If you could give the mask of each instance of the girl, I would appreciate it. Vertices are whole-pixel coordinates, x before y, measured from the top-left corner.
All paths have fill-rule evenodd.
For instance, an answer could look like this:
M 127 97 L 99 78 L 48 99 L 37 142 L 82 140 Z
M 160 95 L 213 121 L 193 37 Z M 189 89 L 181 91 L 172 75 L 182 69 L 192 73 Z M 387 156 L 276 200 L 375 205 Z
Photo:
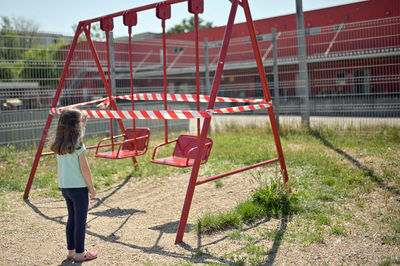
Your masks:
M 66 227 L 66 235 L 68 252 L 67 259 L 72 259 L 78 262 L 95 259 L 98 253 L 94 250 L 89 250 L 84 249 L 86 222 L 89 202 L 88 191 L 91 199 L 97 195 L 93 185 L 91 173 L 85 154 L 86 148 L 82 141 L 84 124 L 86 124 L 86 117 L 82 115 L 80 111 L 73 109 L 64 109 L 59 119 L 54 138 L 50 144 L 50 149 L 57 154 L 58 174 L 58 182 L 61 189 L 63 197 L 65 198 L 68 210 L 68 219 Z

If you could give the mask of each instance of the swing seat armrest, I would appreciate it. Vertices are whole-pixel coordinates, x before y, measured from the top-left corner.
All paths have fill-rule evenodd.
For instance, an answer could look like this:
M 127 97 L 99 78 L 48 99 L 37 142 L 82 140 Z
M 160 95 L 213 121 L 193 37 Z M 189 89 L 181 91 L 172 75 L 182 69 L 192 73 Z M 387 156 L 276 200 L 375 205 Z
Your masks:
M 134 142 L 135 140 L 139 140 L 149 138 L 149 135 L 144 135 L 139 137 L 126 139 L 121 143 L 125 143 Z
M 116 136 L 112 137 L 114 138 L 110 137 L 104 138 L 102 140 L 101 139 L 97 145 L 96 152 L 95 151 L 96 155 L 98 153 L 98 149 L 100 148 L 102 143 L 106 141 L 110 141 L 112 139 L 117 139 L 121 137 L 123 137 L 123 135 L 120 135 Z M 103 145 L 106 146 L 110 146 L 113 144 L 105 144 L 107 145 Z M 120 144 L 118 143 L 113 143 L 116 144 Z
M 206 154 L 204 155 L 202 156 L 205 157 L 205 163 L 208 159 L 208 157 L 211 150 L 212 142 L 210 142 L 205 144 L 205 148 L 203 152 Z M 187 167 L 189 164 L 189 160 L 192 158 L 196 158 L 193 156 L 189 156 L 193 153 L 198 149 L 198 146 L 190 149 L 187 154 L 188 155 L 187 158 L 186 163 Z M 200 160 L 203 161 L 203 159 Z
M 118 136 L 104 138 L 101 140 L 100 140 L 99 144 L 105 141 L 109 140 L 114 139 L 114 140 L 124 136 L 123 134 L 119 135 L 116 135 Z
M 152 160 L 154 160 L 156 153 L 158 149 L 159 148 L 166 145 L 176 142 L 177 142 L 178 139 L 174 139 L 174 140 L 164 143 L 160 144 L 157 145 L 154 149 L 152 157 Z
M 125 142 L 124 141 L 120 141 L 118 142 L 114 142 L 114 147 L 115 146 L 118 145 L 118 149 L 117 152 L 116 157 L 118 157 L 121 149 L 123 145 L 121 145 Z M 109 139 L 103 139 L 103 140 L 99 142 L 98 146 L 97 146 L 95 154 L 98 154 L 98 151 L 100 147 L 108 147 L 113 145 L 113 144 L 109 143 L 111 144 L 105 144 L 107 145 L 100 146 L 100 143 L 105 140 L 111 140 Z

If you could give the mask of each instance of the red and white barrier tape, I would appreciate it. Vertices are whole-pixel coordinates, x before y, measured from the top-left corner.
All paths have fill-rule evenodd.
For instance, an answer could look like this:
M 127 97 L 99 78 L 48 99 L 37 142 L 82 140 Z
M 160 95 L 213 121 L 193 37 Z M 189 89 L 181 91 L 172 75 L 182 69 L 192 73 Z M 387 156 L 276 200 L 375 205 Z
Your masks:
M 134 95 L 134 100 L 139 101 L 164 101 L 164 94 L 158 93 L 139 93 Z M 167 101 L 188 102 L 197 102 L 197 95 L 193 94 L 167 94 Z M 244 99 L 236 98 L 220 97 L 216 97 L 216 102 L 232 102 L 241 103 L 239 102 L 246 103 L 265 103 L 265 99 Z M 118 99 L 131 100 L 131 95 L 125 95 L 121 96 L 113 96 L 113 99 Z M 109 103 L 109 98 L 105 98 L 103 102 L 97 106 L 101 108 L 106 108 Z M 208 102 L 210 97 L 207 95 L 200 95 L 199 98 L 200 102 Z
M 257 110 L 269 108 L 272 104 L 270 103 L 266 103 L 268 104 L 262 104 L 252 105 L 242 106 L 232 107 L 217 109 L 213 110 L 213 113 L 230 113 L 246 111 Z
M 91 118 L 110 119 L 185 119 L 204 118 L 211 117 L 211 112 L 207 111 L 178 110 L 157 110 L 149 111 L 145 110 L 137 111 L 126 111 L 104 110 L 81 110 L 82 113 L 87 114 Z M 61 114 L 63 109 L 64 108 L 51 108 L 50 114 Z
M 214 113 L 232 113 L 246 111 L 265 109 L 272 106 L 271 102 L 264 104 L 250 105 L 225 108 L 204 111 L 182 110 L 155 110 L 149 111 L 145 110 L 129 111 L 101 110 L 80 110 L 91 118 L 122 119 L 187 119 L 206 118 L 210 117 Z M 64 108 L 50 108 L 50 114 L 61 114 L 63 109 Z
M 98 99 L 87 102 L 79 103 L 67 106 L 68 107 L 72 108 L 88 105 L 99 102 L 103 102 L 106 100 L 109 100 L 106 98 L 100 98 L 102 99 Z M 101 104 L 103 103 L 99 103 Z

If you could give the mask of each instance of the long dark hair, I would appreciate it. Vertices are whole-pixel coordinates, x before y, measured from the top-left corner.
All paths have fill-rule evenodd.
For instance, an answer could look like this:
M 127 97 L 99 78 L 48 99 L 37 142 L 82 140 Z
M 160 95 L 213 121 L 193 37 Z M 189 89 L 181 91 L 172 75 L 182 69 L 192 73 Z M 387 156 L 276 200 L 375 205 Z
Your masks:
M 82 146 L 82 115 L 80 111 L 75 109 L 70 108 L 68 109 L 64 109 L 60 116 L 57 126 L 56 131 L 52 140 L 49 145 L 51 150 L 57 154 L 62 155 L 70 153 L 74 153 L 75 149 L 80 149 Z

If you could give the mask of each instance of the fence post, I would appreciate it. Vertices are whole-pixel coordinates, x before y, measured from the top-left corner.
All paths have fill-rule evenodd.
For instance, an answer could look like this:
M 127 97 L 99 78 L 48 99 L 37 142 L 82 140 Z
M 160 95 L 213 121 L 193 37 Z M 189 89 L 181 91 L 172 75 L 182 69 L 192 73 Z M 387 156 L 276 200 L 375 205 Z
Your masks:
M 277 55 L 277 46 L 276 33 L 276 29 L 272 27 L 272 31 L 273 51 L 273 64 L 274 90 L 274 102 L 273 100 L 274 108 L 274 112 L 275 114 L 278 131 L 279 131 L 279 118 L 280 112 L 279 108 L 280 104 L 279 91 L 279 81 L 278 74 Z
M 205 82 L 204 95 L 210 95 L 211 93 L 210 77 L 209 62 L 209 51 L 208 38 L 204 38 L 204 51 L 205 63 L 204 61 L 205 68 L 204 72 L 205 78 Z M 212 126 L 210 123 L 209 135 L 211 135 L 212 130 Z
M 116 90 L 115 68 L 115 61 L 114 46 L 113 31 L 110 31 L 109 33 L 110 57 L 110 70 L 111 70 L 110 74 L 111 82 L 110 81 L 111 89 L 111 93 L 113 96 L 117 95 Z M 113 126 L 114 134 L 117 135 L 118 135 L 118 123 L 116 119 L 113 119 L 112 126 Z
M 309 127 L 310 123 L 310 117 L 309 94 L 309 84 L 307 64 L 307 56 L 305 35 L 304 24 L 304 20 L 302 4 L 302 0 L 296 0 L 296 18 L 297 26 L 298 48 L 299 72 L 299 84 L 303 84 L 300 86 L 301 90 L 301 95 L 300 108 L 302 123 Z
M 205 90 L 204 94 L 209 94 L 210 92 L 210 80 L 209 63 L 209 53 L 208 38 L 204 38 L 204 47 L 205 65 Z

